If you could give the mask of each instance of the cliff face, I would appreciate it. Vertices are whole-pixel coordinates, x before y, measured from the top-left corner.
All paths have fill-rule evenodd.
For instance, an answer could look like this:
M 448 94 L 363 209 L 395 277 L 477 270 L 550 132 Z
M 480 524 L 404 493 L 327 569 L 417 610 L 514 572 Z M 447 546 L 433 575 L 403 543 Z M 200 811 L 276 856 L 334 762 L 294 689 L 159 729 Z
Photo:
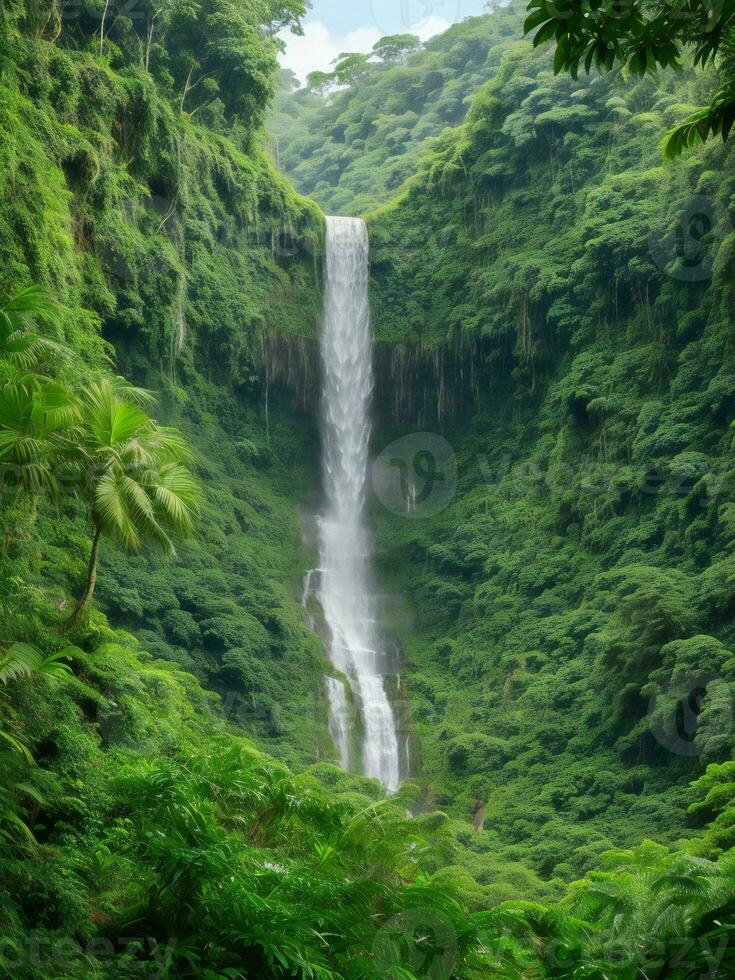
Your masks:
M 473 341 L 454 343 L 426 349 L 420 340 L 405 343 L 375 342 L 376 408 L 379 426 L 392 428 L 399 431 L 425 428 L 443 430 L 461 415 L 465 415 L 477 406 L 483 379 L 482 343 Z
M 378 427 L 399 430 L 410 428 L 443 428 L 478 403 L 483 375 L 482 344 L 468 344 L 463 350 L 448 346 L 424 351 L 420 342 L 397 344 L 377 341 L 374 346 L 373 365 L 375 385 L 373 414 Z M 319 344 L 315 337 L 273 331 L 261 334 L 261 359 L 257 361 L 266 389 L 283 394 L 286 403 L 303 415 L 315 417 L 320 407 L 321 371 Z
M 46 28 L 37 29 L 31 13 L 21 4 L 9 6 L 2 24 L 5 56 L 2 67 L 2 198 L 0 203 L 2 286 L 7 289 L 32 279 L 44 283 L 66 302 L 97 315 L 107 337 L 139 373 L 160 372 L 174 380 L 197 374 L 226 383 L 249 384 L 263 329 L 311 331 L 319 302 L 313 258 L 321 235 L 321 214 L 316 206 L 297 196 L 260 148 L 259 124 L 270 87 L 258 94 L 264 103 L 246 117 L 227 99 L 256 96 L 245 62 L 240 77 L 226 85 L 226 66 L 214 62 L 204 85 L 210 101 L 199 110 L 177 91 L 178 75 L 187 59 L 204 58 L 195 35 L 183 35 L 182 13 L 169 24 L 157 23 L 158 39 L 149 50 L 140 40 L 141 23 L 114 16 L 100 50 L 79 41 L 90 26 L 81 15 L 64 14 L 54 31 L 56 7 L 49 3 Z M 275 48 L 264 36 L 261 71 L 275 69 Z M 218 39 L 213 26 L 207 56 L 213 58 Z M 94 331 L 94 316 L 78 315 Z
M 727 500 L 735 475 L 729 427 L 735 410 L 732 368 L 735 250 L 731 198 L 735 183 L 732 148 L 713 143 L 664 168 L 659 140 L 699 99 L 707 80 L 685 75 L 625 84 L 610 78 L 554 79 L 546 54 L 518 42 L 476 98 L 464 126 L 445 132 L 431 147 L 399 199 L 371 214 L 374 332 L 389 364 L 386 377 L 395 423 L 379 431 L 375 451 L 400 455 L 423 504 L 398 513 L 377 494 L 375 510 L 385 591 L 411 595 L 415 609 L 401 632 L 415 731 L 422 744 L 421 780 L 429 800 L 467 815 L 484 811 L 485 845 L 521 855 L 543 876 L 583 872 L 597 850 L 651 833 L 675 839 L 686 825 L 683 788 L 707 763 L 729 758 L 734 739 L 717 706 L 734 695 L 730 579 L 734 541 Z M 426 465 L 434 434 L 441 433 L 453 449 L 458 480 L 444 500 L 448 474 Z M 668 736 L 680 697 L 698 704 L 685 747 Z M 673 676 L 692 690 L 670 690 Z
M 92 24 L 65 15 L 54 30 L 53 4 L 45 29 L 31 23 L 34 12 L 16 4 L 2 17 L 3 53 L 0 80 L 0 290 L 10 293 L 36 281 L 73 310 L 65 340 L 96 370 L 114 370 L 158 392 L 157 418 L 182 428 L 197 453 L 197 469 L 207 497 L 200 536 L 182 547 L 175 565 L 150 555 L 134 559 L 104 548 L 97 596 L 111 623 L 139 637 L 156 656 L 181 665 L 227 697 L 242 726 L 288 758 L 310 760 L 330 752 L 321 695 L 321 649 L 308 630 L 300 608 L 300 570 L 311 560 L 302 550 L 297 504 L 311 496 L 319 478 L 313 460 L 316 441 L 310 421 L 293 415 L 290 402 L 268 391 L 271 374 L 278 376 L 280 335 L 313 335 L 322 296 L 317 257 L 323 222 L 318 207 L 297 196 L 261 150 L 258 118 L 238 112 L 204 80 L 212 103 L 196 112 L 195 88 L 182 104 L 181 60 L 197 54 L 195 35 L 183 36 L 180 18 L 156 36 L 146 66 L 138 24 L 113 18 L 103 44 L 80 42 Z M 84 571 L 86 526 L 81 508 L 65 500 L 57 538 L 44 509 L 34 533 L 40 558 L 33 571 L 42 588 L 67 588 L 71 560 L 73 582 Z M 283 372 L 306 381 L 302 364 Z M 73 558 L 60 558 L 62 540 Z M 217 63 L 210 78 L 220 78 L 223 66 Z M 275 49 L 266 53 L 275 69 Z M 208 43 L 218 42 L 214 25 Z

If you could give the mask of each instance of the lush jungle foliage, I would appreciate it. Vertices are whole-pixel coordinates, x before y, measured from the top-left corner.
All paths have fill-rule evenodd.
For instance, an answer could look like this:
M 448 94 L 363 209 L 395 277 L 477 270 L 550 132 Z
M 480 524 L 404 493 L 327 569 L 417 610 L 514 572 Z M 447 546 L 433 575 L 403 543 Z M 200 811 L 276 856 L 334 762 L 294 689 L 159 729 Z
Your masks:
M 502 8 L 494 19 L 470 18 L 431 40 L 417 52 L 403 45 L 379 43 L 370 61 L 361 56 L 358 65 L 345 59 L 335 66 L 335 73 L 309 77 L 309 84 L 300 88 L 294 77 L 284 72 L 268 126 L 272 137 L 271 150 L 301 192 L 315 197 L 328 214 L 361 214 L 393 197 L 407 177 L 414 172 L 426 139 L 463 120 L 473 94 L 496 72 L 506 45 L 522 31 L 522 11 Z
M 553 38 L 556 42 L 555 71 L 567 70 L 576 78 L 581 65 L 588 73 L 593 66 L 603 72 L 622 65 L 634 74 L 644 76 L 661 68 L 679 68 L 692 47 L 694 65 L 716 64 L 720 73 L 720 86 L 709 105 L 695 112 L 668 135 L 664 145 L 667 157 L 676 157 L 686 148 L 702 142 L 715 135 L 727 140 L 735 121 L 735 5 L 729 2 L 714 4 L 693 0 L 671 3 L 654 0 L 635 0 L 622 6 L 573 2 L 558 6 L 543 0 L 531 0 L 525 31 L 536 31 L 533 42 L 537 46 Z
M 179 562 L 174 565 L 148 550 L 132 559 L 103 540 L 95 594 L 115 625 L 134 630 L 156 655 L 181 664 L 230 698 L 231 710 L 291 758 L 313 758 L 326 738 L 318 684 L 322 655 L 302 618 L 296 579 L 306 562 L 292 496 L 308 497 L 314 474 L 308 453 L 310 423 L 266 417 L 263 377 L 263 334 L 267 323 L 285 330 L 313 331 L 319 300 L 312 243 L 320 237 L 318 209 L 295 196 L 245 130 L 245 116 L 218 124 L 180 110 L 181 92 L 170 78 L 159 80 L 145 69 L 141 56 L 114 43 L 120 20 L 110 20 L 102 59 L 93 33 L 80 45 L 80 20 L 65 13 L 59 38 L 55 14 L 40 35 L 20 6 L 1 21 L 6 40 L 2 65 L 0 239 L 2 291 L 12 296 L 31 283 L 40 283 L 68 309 L 47 337 L 81 354 L 85 367 L 59 357 L 57 379 L 79 394 L 92 376 L 107 368 L 114 344 L 117 371 L 158 392 L 156 417 L 185 431 L 205 493 L 199 534 L 178 546 Z M 84 595 L 90 553 L 89 516 L 82 506 L 39 510 L 36 536 L 27 528 L 9 533 L 27 546 L 10 549 L 11 576 L 56 590 L 60 602 Z M 262 35 L 273 67 L 276 48 Z M 84 401 L 91 422 L 92 399 L 89 388 Z M 87 446 L 98 461 L 103 447 Z M 309 248 L 293 249 L 295 237 Z
M 719 814 L 721 852 L 730 847 L 725 830 L 735 815 L 718 769 L 708 770 L 716 809 L 696 804 L 687 786 L 709 764 L 726 764 L 733 750 L 732 521 L 734 245 L 732 148 L 713 141 L 673 165 L 662 165 L 662 136 L 706 97 L 718 78 L 695 74 L 638 79 L 554 77 L 550 55 L 519 41 L 477 96 L 465 125 L 440 136 L 399 200 L 371 215 L 376 332 L 394 344 L 440 351 L 472 362 L 476 390 L 463 418 L 437 420 L 459 456 L 459 491 L 450 509 L 422 522 L 394 518 L 376 507 L 384 544 L 383 567 L 396 592 L 412 591 L 419 624 L 404 637 L 422 756 L 421 781 L 429 800 L 486 816 L 476 847 L 530 863 L 541 876 L 577 877 L 603 850 L 655 833 L 663 841 L 698 837 L 703 822 Z M 380 435 L 385 443 L 397 432 L 396 421 L 386 418 Z
M 662 170 L 659 139 L 714 91 L 716 77 L 554 80 L 548 55 L 521 42 L 522 10 L 469 21 L 414 53 L 412 38 L 386 38 L 371 59 L 342 59 L 336 79 L 311 79 L 311 92 L 281 95 L 272 130 L 300 134 L 280 160 L 307 187 L 332 211 L 380 205 L 418 165 L 418 174 L 397 200 L 372 216 L 376 331 L 399 355 L 416 347 L 471 371 L 463 415 L 441 420 L 459 455 L 460 491 L 450 508 L 425 523 L 393 519 L 376 507 L 384 584 L 412 597 L 417 629 L 403 633 L 415 776 L 389 801 L 376 784 L 333 767 L 321 679 L 328 668 L 299 602 L 309 555 L 301 540 L 298 507 L 316 502 L 314 418 L 300 414 L 275 378 L 303 388 L 297 351 L 313 336 L 320 300 L 320 209 L 296 195 L 262 150 L 262 121 L 274 86 L 278 29 L 296 23 L 301 3 L 22 4 L 5 5 L 0 32 L 0 975 L 27 978 L 148 976 L 415 980 L 419 978 L 694 978 L 733 974 L 735 767 L 732 757 L 732 416 L 732 167 L 728 152 L 713 144 Z M 473 95 L 468 122 L 424 149 L 424 138 L 460 121 Z M 386 411 L 376 437 L 387 442 L 401 427 Z
M 465 387 L 463 415 L 432 420 L 458 452 L 459 489 L 451 508 L 424 522 L 391 516 L 376 502 L 373 516 L 381 530 L 381 572 L 396 595 L 412 594 L 413 616 L 398 603 L 394 626 L 404 643 L 417 773 L 425 800 L 485 825 L 471 842 L 476 853 L 528 864 L 545 880 L 575 878 L 597 865 L 603 852 L 653 834 L 677 848 L 714 859 L 730 850 L 734 795 L 728 785 L 733 747 L 733 640 L 730 611 L 732 435 L 731 339 L 735 306 L 732 150 L 714 142 L 666 166 L 661 141 L 720 91 L 722 71 L 665 71 L 658 75 L 555 77 L 554 56 L 518 37 L 499 51 L 499 65 L 473 101 L 466 124 L 435 139 L 396 201 L 370 214 L 375 331 L 423 368 L 444 357 L 443 384 Z M 327 100 L 324 109 L 359 114 L 366 102 L 366 76 Z M 395 416 L 388 409 L 382 419 L 375 450 L 427 421 Z M 307 107 L 299 119 L 322 136 L 321 124 Z M 364 209 L 367 200 L 354 192 L 341 206 Z M 319 202 L 331 208 L 335 193 L 313 187 Z M 442 872 L 447 879 L 465 874 L 459 865 Z M 352 190 L 344 174 L 335 186 Z M 396 70 L 375 65 L 374 76 Z

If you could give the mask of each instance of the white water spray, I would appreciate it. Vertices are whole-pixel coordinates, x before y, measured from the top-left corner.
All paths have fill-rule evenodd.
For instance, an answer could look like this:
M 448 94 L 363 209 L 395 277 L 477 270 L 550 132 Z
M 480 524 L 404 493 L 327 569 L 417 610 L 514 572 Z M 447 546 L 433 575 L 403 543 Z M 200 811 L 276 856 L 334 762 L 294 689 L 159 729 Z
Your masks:
M 370 572 L 370 543 L 364 517 L 370 434 L 369 410 L 372 392 L 372 346 L 368 288 L 368 235 L 365 223 L 357 219 L 327 218 L 325 319 L 321 345 L 324 376 L 323 409 L 323 464 L 327 506 L 320 523 L 320 564 L 316 591 L 324 613 L 331 662 L 347 679 L 361 717 L 363 736 L 361 768 L 366 775 L 379 779 L 390 793 L 396 791 L 400 782 L 398 741 L 394 713 L 383 682 L 389 661 L 377 624 Z M 349 700 L 343 683 L 331 677 L 327 685 L 331 712 L 330 729 L 345 769 L 350 767 L 351 724 Z

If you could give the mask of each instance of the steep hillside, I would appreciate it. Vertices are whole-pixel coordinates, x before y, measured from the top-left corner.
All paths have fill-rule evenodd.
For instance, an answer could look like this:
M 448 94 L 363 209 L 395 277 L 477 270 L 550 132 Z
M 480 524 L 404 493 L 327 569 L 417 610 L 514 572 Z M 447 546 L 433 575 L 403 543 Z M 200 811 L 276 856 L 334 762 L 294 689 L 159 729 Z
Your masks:
M 330 210 L 371 210 L 376 382 L 374 500 L 383 622 L 403 647 L 400 694 L 412 775 L 390 799 L 378 782 L 341 771 L 329 732 L 323 677 L 331 668 L 301 606 L 302 575 L 311 561 L 300 527 L 319 503 L 316 327 L 322 303 L 323 214 L 273 167 L 262 126 L 275 85 L 279 32 L 306 14 L 302 0 L 216 0 L 119 6 L 9 2 L 0 22 L 0 975 L 28 980 L 136 977 L 331 980 L 587 978 L 591 980 L 734 975 L 735 856 L 733 458 L 733 150 L 712 144 L 663 169 L 657 143 L 667 127 L 709 96 L 711 77 L 554 79 L 547 54 L 519 41 L 519 9 L 464 23 L 400 64 L 353 65 L 342 92 L 282 95 L 275 125 L 297 133 L 286 168 Z M 137 544 L 166 545 L 175 530 L 176 554 Z
M 323 654 L 300 606 L 301 576 L 307 565 L 297 511 L 317 486 L 313 426 L 277 385 L 279 336 L 313 335 L 319 305 L 321 213 L 277 175 L 257 144 L 277 52 L 270 31 L 300 5 L 201 5 L 147 12 L 147 23 L 114 15 L 107 27 L 89 12 L 68 18 L 58 7 L 15 4 L 3 12 L 0 72 L 0 417 L 3 497 L 0 512 L 0 973 L 20 978 L 152 976 L 380 976 L 393 953 L 372 951 L 382 926 L 418 902 L 448 901 L 457 934 L 467 926 L 466 910 L 447 894 L 425 887 L 433 868 L 417 857 L 452 847 L 443 820 L 405 820 L 415 792 L 411 787 L 378 812 L 379 787 L 324 764 L 304 773 L 304 764 L 333 756 L 322 693 Z M 129 556 L 103 539 L 96 606 L 68 630 L 69 611 L 86 578 L 92 533 L 84 488 L 62 482 L 63 460 L 79 433 L 56 417 L 62 392 L 79 399 L 118 371 L 156 391 L 158 419 L 183 431 L 204 496 L 196 534 L 167 561 L 150 552 Z M 65 439 L 48 482 L 21 490 L 14 477 L 43 463 L 44 437 L 57 424 Z M 12 412 L 40 394 L 56 397 L 18 422 Z M 457 962 L 477 955 L 475 926 L 457 949 Z M 260 750 L 265 745 L 303 770 L 298 779 Z M 199 70 L 208 102 L 188 113 Z M 36 298 L 22 289 L 39 282 L 60 306 Z M 18 446 L 24 469 L 9 461 L 7 445 Z M 125 415 L 110 417 L 113 441 Z
M 299 190 L 317 200 L 326 213 L 357 215 L 389 200 L 415 170 L 425 140 L 462 121 L 476 89 L 495 74 L 507 44 L 520 33 L 522 18 L 521 7 L 499 10 L 495 17 L 472 17 L 427 42 L 423 48 L 404 57 L 391 53 L 374 59 L 347 73 L 348 86 L 344 86 L 342 73 L 332 84 L 322 78 L 317 89 L 309 86 L 297 87 L 293 77 L 284 74 L 268 125 L 272 137 L 271 153 Z
M 294 415 L 276 390 L 267 393 L 266 334 L 313 331 L 320 300 L 319 269 L 314 257 L 321 230 L 319 210 L 294 194 L 258 147 L 257 115 L 248 125 L 211 90 L 206 112 L 182 113 L 170 62 L 185 55 L 179 20 L 150 52 L 150 71 L 146 71 L 125 26 L 117 19 L 100 58 L 93 41 L 79 49 L 78 34 L 86 26 L 72 19 L 57 44 L 20 32 L 5 20 L 7 55 L 2 67 L 0 248 L 5 292 L 39 281 L 75 310 L 68 338 L 95 367 L 112 357 L 116 370 L 158 391 L 162 417 L 190 432 L 208 497 L 199 539 L 183 547 L 178 562 L 129 558 L 104 545 L 98 594 L 111 622 L 138 634 L 156 655 L 179 663 L 228 697 L 244 726 L 290 758 L 310 760 L 330 751 L 320 690 L 322 654 L 301 613 L 299 568 L 307 568 L 295 506 L 319 484 L 308 447 L 315 444 L 311 423 Z M 49 515 L 55 533 L 42 534 L 33 579 L 62 589 L 83 580 L 87 530 L 74 503 Z M 251 81 L 241 80 L 242 99 L 250 97 Z
M 424 520 L 398 518 L 376 503 L 384 572 L 394 591 L 412 594 L 417 617 L 403 637 L 421 759 L 417 769 L 428 800 L 466 813 L 482 813 L 486 828 L 476 847 L 529 861 L 542 876 L 577 876 L 602 850 L 653 835 L 668 841 L 697 833 L 700 817 L 687 819 L 688 784 L 708 764 L 732 757 L 734 534 L 730 500 L 735 469 L 731 428 L 735 404 L 732 362 L 734 293 L 733 150 L 714 143 L 664 167 L 659 148 L 663 134 L 705 96 L 712 79 L 687 75 L 624 82 L 617 78 L 554 79 L 547 54 L 518 41 L 473 103 L 466 125 L 441 135 L 398 200 L 370 215 L 375 332 L 417 367 L 404 383 L 415 388 L 442 358 L 464 368 L 440 375 L 460 410 L 431 418 L 385 413 L 376 450 L 414 428 L 441 430 L 458 455 L 458 490 L 450 505 Z M 404 460 L 421 490 L 443 493 L 417 454 Z M 419 454 L 427 436 L 417 435 L 409 445 Z

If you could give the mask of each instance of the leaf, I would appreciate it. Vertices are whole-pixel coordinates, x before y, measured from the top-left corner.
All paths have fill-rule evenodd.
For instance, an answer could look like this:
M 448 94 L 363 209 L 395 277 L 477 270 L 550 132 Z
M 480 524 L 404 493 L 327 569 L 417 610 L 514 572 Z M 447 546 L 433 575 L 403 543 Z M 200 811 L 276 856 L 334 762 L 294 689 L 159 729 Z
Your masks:
M 554 56 L 554 74 L 557 75 L 567 66 L 567 53 L 565 48 L 560 44 L 558 44 Z
M 557 28 L 557 20 L 551 20 L 546 23 L 536 34 L 533 39 L 533 44 L 534 48 L 538 47 L 553 37 Z
M 527 34 L 545 22 L 549 16 L 546 10 L 541 9 L 535 11 L 525 19 L 523 30 L 523 34 Z
M 721 90 L 710 105 L 695 113 L 684 122 L 669 132 L 662 143 L 663 153 L 666 159 L 673 159 L 681 155 L 684 150 L 705 141 L 712 135 L 720 135 L 724 141 L 729 138 L 735 119 L 735 94 L 727 90 Z
M 31 784 L 26 782 L 14 783 L 15 790 L 29 796 L 42 806 L 46 806 L 46 801 L 45 799 L 37 788 Z
M 7 732 L 0 731 L 0 738 L 12 747 L 13 750 L 18 752 L 23 755 L 27 762 L 32 765 L 34 764 L 34 759 L 27 747 L 17 740 Z

